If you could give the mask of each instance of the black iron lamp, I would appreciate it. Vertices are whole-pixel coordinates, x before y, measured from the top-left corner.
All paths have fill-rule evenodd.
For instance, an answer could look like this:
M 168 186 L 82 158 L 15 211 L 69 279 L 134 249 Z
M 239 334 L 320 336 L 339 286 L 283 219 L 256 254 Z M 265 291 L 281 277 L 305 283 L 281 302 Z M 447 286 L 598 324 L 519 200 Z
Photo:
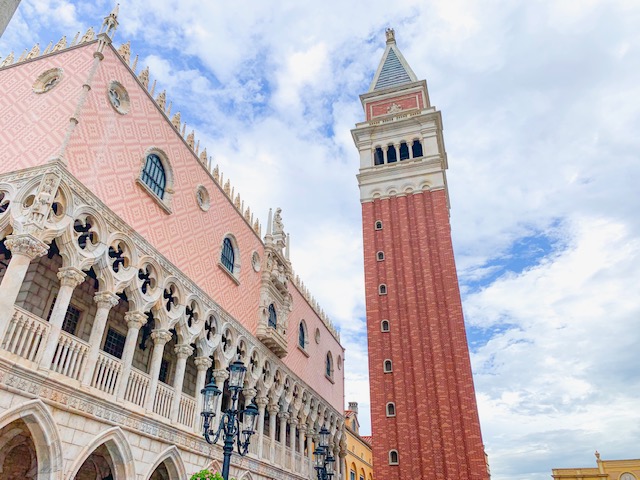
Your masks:
M 239 358 L 228 367 L 229 375 L 228 384 L 231 395 L 231 400 L 229 408 L 222 412 L 219 425 L 215 432 L 211 429 L 212 421 L 216 414 L 222 391 L 215 383 L 214 379 L 201 390 L 203 405 L 201 414 L 204 418 L 203 429 L 203 435 L 208 444 L 215 444 L 224 433 L 223 460 L 222 476 L 224 480 L 228 480 L 231 455 L 234 449 L 234 442 L 237 447 L 237 453 L 242 456 L 247 455 L 251 437 L 256 431 L 259 413 L 257 406 L 253 400 L 242 412 L 238 410 L 238 397 L 243 388 L 245 375 L 247 370 Z M 241 416 L 243 421 L 241 426 Z
M 335 458 L 330 453 L 328 448 L 329 432 L 323 425 L 319 433 L 319 444 L 314 453 L 314 467 L 317 472 L 317 476 L 318 480 L 331 480 L 334 474 L 334 470 Z

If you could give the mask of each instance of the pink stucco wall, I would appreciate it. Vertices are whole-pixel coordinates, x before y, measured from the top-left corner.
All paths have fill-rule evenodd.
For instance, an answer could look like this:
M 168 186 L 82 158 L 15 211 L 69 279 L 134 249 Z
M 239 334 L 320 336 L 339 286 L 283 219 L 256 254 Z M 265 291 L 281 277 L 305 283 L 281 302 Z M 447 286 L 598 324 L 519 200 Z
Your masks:
M 64 155 L 70 171 L 112 210 L 254 334 L 257 328 L 260 275 L 250 266 L 253 251 L 264 257 L 263 243 L 234 207 L 114 49 L 108 46 L 94 77 L 86 101 L 78 115 L 79 122 L 72 135 Z M 0 173 L 42 164 L 58 152 L 90 71 L 96 42 L 0 69 L 0 91 L 7 92 L 0 101 Z M 294 308 L 289 317 L 288 343 L 289 351 L 284 363 L 341 412 L 343 407 L 343 372 L 337 368 L 339 356 L 344 358 L 344 351 L 291 282 Z M 174 178 L 170 215 L 136 182 L 150 147 L 157 147 L 167 154 Z M 238 284 L 218 266 L 223 237 L 233 233 L 239 245 L 241 264 Z M 120 115 L 108 104 L 107 87 L 115 79 L 128 90 L 131 106 L 128 114 Z M 64 76 L 60 84 L 47 93 L 35 94 L 31 87 L 39 74 L 53 67 L 63 67 Z M 306 321 L 309 334 L 308 357 L 297 348 L 298 324 L 302 318 Z M 211 199 L 211 207 L 206 213 L 199 208 L 195 193 L 200 184 L 207 189 Z M 335 368 L 335 385 L 324 377 L 324 361 L 327 350 L 332 352 Z M 320 331 L 320 343 L 316 344 L 314 334 L 317 327 Z

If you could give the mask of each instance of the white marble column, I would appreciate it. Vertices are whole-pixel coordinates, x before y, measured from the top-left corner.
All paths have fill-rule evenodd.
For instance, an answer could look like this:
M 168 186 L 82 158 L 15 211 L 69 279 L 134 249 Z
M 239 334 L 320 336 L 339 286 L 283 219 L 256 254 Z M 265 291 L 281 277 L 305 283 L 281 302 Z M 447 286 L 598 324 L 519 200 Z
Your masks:
M 280 453 L 279 460 L 280 465 L 284 468 L 285 463 L 286 451 L 286 429 L 287 421 L 290 416 L 288 412 L 279 412 L 280 422 L 280 439 L 281 449 Z
M 110 310 L 118 304 L 119 300 L 119 296 L 107 291 L 99 292 L 94 295 L 94 301 L 98 307 L 94 318 L 89 340 L 90 348 L 87 355 L 87 360 L 85 370 L 82 379 L 82 383 L 85 387 L 90 385 L 96 368 L 102 339 Z
M 177 359 L 174 378 L 174 395 L 170 412 L 170 419 L 172 423 L 177 422 L 182 394 L 182 389 L 187 358 L 193 354 L 193 348 L 188 344 L 175 345 L 174 351 L 176 355 Z
M 313 440 L 314 432 L 313 428 L 309 425 L 307 432 L 307 459 L 308 471 L 310 475 L 313 470 Z
M 164 346 L 172 339 L 172 334 L 167 330 L 161 329 L 157 329 L 151 332 L 151 337 L 154 343 L 149 374 L 150 376 L 150 382 L 145 407 L 146 411 L 153 411 L 153 408 L 159 379 L 158 379 L 163 356 Z
M 302 421 L 298 428 L 299 432 L 299 436 L 298 447 L 301 461 L 300 464 L 300 468 L 299 473 L 304 474 L 306 469 L 305 468 L 306 458 L 305 460 L 304 452 L 305 436 L 307 429 L 307 425 Z
M 49 246 L 40 240 L 28 234 L 10 235 L 5 239 L 5 246 L 10 250 L 12 255 L 4 275 L 0 284 L 0 343 L 1 345 L 8 325 L 14 311 L 14 306 L 29 266 L 32 260 L 47 253 Z
M 128 329 L 122 356 L 122 370 L 117 389 L 117 399 L 121 402 L 125 397 L 126 390 L 128 383 L 130 374 L 138 336 L 140 328 L 147 322 L 147 317 L 143 312 L 137 311 L 130 311 L 125 314 L 124 318 L 127 324 Z
M 201 427 L 202 421 L 201 413 L 202 409 L 202 397 L 201 390 L 204 388 L 206 380 L 206 373 L 212 364 L 212 359 L 209 357 L 196 357 L 194 361 L 197 370 L 196 383 L 196 389 L 195 393 L 196 397 L 196 408 L 194 422 L 194 428 L 197 433 L 201 433 L 202 429 Z
M 264 443 L 264 426 L 265 414 L 266 406 L 268 402 L 268 398 L 265 396 L 258 396 L 256 399 L 256 403 L 258 407 L 259 416 L 258 425 L 258 454 L 258 458 L 263 458 L 264 453 L 263 449 Z
M 298 423 L 297 417 L 294 414 L 290 420 L 290 428 L 291 462 L 291 470 L 295 472 L 296 470 L 296 465 L 295 461 L 296 459 L 295 455 L 296 449 L 296 431 Z
M 276 417 L 279 410 L 279 404 L 269 404 L 268 409 L 270 416 L 269 420 L 270 424 L 270 450 L 269 459 L 271 463 L 275 463 L 276 424 Z
M 80 270 L 74 267 L 61 267 L 57 274 L 60 281 L 60 286 L 52 312 L 49 321 L 50 325 L 45 347 L 38 366 L 43 369 L 49 369 L 55 354 L 61 332 L 62 327 L 74 288 L 84 281 L 86 274 Z

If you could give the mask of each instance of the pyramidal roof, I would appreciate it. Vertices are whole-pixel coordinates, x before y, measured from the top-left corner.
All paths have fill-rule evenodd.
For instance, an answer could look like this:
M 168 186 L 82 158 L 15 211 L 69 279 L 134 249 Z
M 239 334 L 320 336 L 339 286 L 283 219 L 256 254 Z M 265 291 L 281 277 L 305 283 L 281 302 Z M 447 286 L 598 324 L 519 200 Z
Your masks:
M 380 63 L 369 88 L 369 92 L 405 84 L 417 81 L 416 76 L 406 61 L 396 44 L 394 30 L 389 28 L 385 31 L 386 37 L 386 47 Z

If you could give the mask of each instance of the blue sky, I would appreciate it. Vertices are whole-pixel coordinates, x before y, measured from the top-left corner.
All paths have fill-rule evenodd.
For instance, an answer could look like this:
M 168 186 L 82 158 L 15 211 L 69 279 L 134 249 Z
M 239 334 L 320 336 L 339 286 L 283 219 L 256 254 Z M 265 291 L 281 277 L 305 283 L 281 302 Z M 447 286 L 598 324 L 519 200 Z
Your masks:
M 640 429 L 640 304 L 639 137 L 640 5 L 634 0 L 541 0 L 533 2 L 449 0 L 260 1 L 156 2 L 121 1 L 116 46 L 130 39 L 133 53 L 139 55 L 138 71 L 148 65 L 158 92 L 166 88 L 168 98 L 221 169 L 264 223 L 269 206 L 282 206 L 285 227 L 291 234 L 293 267 L 342 331 L 346 353 L 346 401 L 359 401 L 364 431 L 369 427 L 360 210 L 357 182 L 358 156 L 349 131 L 364 116 L 357 96 L 366 91 L 384 50 L 384 27 L 394 26 L 399 47 L 418 77 L 427 79 L 432 104 L 442 110 L 448 159 L 452 231 L 469 337 L 482 429 L 494 479 L 547 479 L 553 467 L 595 465 L 594 449 L 605 458 L 637 458 Z M 100 24 L 113 5 L 104 1 L 24 0 L 0 43 L 0 57 L 50 42 Z

